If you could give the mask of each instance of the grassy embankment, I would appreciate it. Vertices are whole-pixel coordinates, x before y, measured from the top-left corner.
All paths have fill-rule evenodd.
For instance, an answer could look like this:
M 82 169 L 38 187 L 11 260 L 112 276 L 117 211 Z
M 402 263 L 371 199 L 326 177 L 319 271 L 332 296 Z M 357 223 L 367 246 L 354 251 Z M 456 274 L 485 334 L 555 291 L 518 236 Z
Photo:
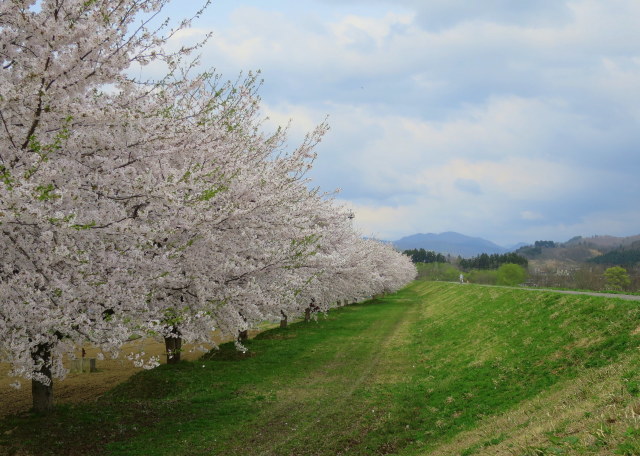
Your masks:
M 636 419 L 640 409 L 640 309 L 637 303 L 613 299 L 432 282 L 417 282 L 395 295 L 334 311 L 318 321 L 268 331 L 249 342 L 250 356 L 243 356 L 227 345 L 207 359 L 140 373 L 93 404 L 60 407 L 52 417 L 14 416 L 0 421 L 0 454 L 226 455 L 315 455 L 438 454 L 447 455 L 640 454 L 640 427 Z

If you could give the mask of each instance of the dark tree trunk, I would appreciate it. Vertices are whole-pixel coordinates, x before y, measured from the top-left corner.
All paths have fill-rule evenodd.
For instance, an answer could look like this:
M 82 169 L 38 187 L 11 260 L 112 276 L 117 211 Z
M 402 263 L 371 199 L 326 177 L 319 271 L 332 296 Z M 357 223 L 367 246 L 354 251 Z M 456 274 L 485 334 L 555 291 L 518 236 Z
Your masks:
M 311 314 L 319 311 L 321 309 L 314 303 L 316 303 L 315 298 L 311 298 L 311 301 L 309 305 L 305 310 L 305 322 L 309 322 L 311 318 Z
M 34 379 L 32 381 L 32 392 L 33 410 L 38 413 L 50 413 L 53 409 L 53 385 L 50 362 L 51 362 L 51 347 L 47 344 L 41 344 L 37 346 L 37 351 L 31 354 L 35 362 L 42 360 L 43 364 L 39 371 L 39 373 L 49 380 L 49 384 L 46 385 Z
M 241 343 L 248 340 L 249 336 L 248 335 L 248 330 L 243 330 L 238 333 L 237 337 L 237 341 Z M 238 313 L 246 324 L 247 320 L 242 313 L 243 312 Z
M 167 356 L 167 364 L 176 364 L 180 362 L 182 340 L 179 336 L 177 337 L 165 337 L 165 344 Z
M 286 328 L 288 324 L 288 318 L 286 314 L 282 311 L 281 310 L 282 319 L 281 317 L 280 324 L 280 328 Z

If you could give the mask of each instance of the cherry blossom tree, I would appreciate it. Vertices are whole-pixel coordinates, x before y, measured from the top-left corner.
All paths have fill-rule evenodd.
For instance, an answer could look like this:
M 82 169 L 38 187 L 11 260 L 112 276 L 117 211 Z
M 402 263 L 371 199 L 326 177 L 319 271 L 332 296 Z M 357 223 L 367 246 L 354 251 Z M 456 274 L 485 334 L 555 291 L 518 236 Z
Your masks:
M 173 168 L 165 182 L 159 182 L 160 187 L 177 182 L 177 191 L 170 192 L 171 198 L 157 208 L 157 213 L 163 212 L 153 224 L 158 238 L 153 241 L 153 255 L 162 257 L 157 274 L 163 278 L 157 283 L 150 306 L 155 315 L 156 331 L 165 338 L 171 362 L 177 362 L 182 339 L 191 342 L 211 342 L 214 329 L 230 336 L 247 329 L 250 321 L 271 319 L 270 310 L 278 301 L 273 294 L 282 295 L 282 271 L 294 266 L 310 247 L 310 231 L 307 227 L 303 202 L 311 195 L 301 179 L 314 156 L 311 151 L 327 127 L 321 126 L 299 147 L 290 154 L 278 154 L 285 132 L 280 130 L 266 137 L 255 129 L 259 122 L 249 114 L 251 102 L 241 110 L 244 114 L 230 129 L 224 112 L 214 114 L 217 119 L 197 120 L 196 125 L 205 127 L 201 134 L 196 134 L 199 127 L 193 127 L 191 138 L 197 138 L 197 143 L 187 148 L 188 152 L 171 158 Z M 245 87 L 231 90 L 232 96 L 249 97 L 252 91 Z M 158 205 L 154 203 L 144 210 L 153 212 Z M 174 252 L 168 256 L 162 251 L 166 247 Z M 211 117 L 215 111 L 206 114 Z
M 380 293 L 397 291 L 416 277 L 415 266 L 402 255 L 387 244 L 365 238 L 352 228 L 351 221 L 353 213 L 329 200 L 320 198 L 313 209 L 315 213 L 314 222 L 318 233 L 314 255 L 310 256 L 294 271 L 299 277 L 295 303 L 287 310 L 292 316 L 304 315 L 306 320 L 310 319 L 312 313 L 325 312 L 333 307 L 361 300 Z
M 161 51 L 166 38 L 161 29 L 148 29 L 149 22 L 134 23 L 142 15 L 159 11 L 167 1 L 10 0 L 0 3 L 0 215 L 0 292 L 3 298 L 0 308 L 0 354 L 13 366 L 12 375 L 32 380 L 35 410 L 46 411 L 52 407 L 52 377 L 64 377 L 63 354 L 72 354 L 78 344 L 89 341 L 114 352 L 130 333 L 126 323 L 140 311 L 148 285 L 136 272 L 145 255 L 135 247 L 141 237 L 132 227 L 149 201 L 136 190 L 137 178 L 146 174 L 145 156 L 152 154 L 161 134 L 148 132 L 148 118 L 140 109 L 148 89 L 127 77 L 124 72 L 134 63 L 143 64 L 160 59 L 170 64 L 189 50 L 184 48 L 172 56 Z
M 145 193 L 166 196 L 155 198 L 144 211 L 156 214 L 149 220 L 155 233 L 150 254 L 157 269 L 153 276 L 160 277 L 150 303 L 152 330 L 164 337 L 170 362 L 179 362 L 182 339 L 191 342 L 212 342 L 213 330 L 232 337 L 264 321 L 300 314 L 309 307 L 309 301 L 303 302 L 304 291 L 326 277 L 323 303 L 335 302 L 345 294 L 352 298 L 353 292 L 341 291 L 327 271 L 340 267 L 351 246 L 364 243 L 348 223 L 347 213 L 315 190 L 310 190 L 304 177 L 314 158 L 314 148 L 326 130 L 326 125 L 321 125 L 294 151 L 287 153 L 281 148 L 286 142 L 286 131 L 281 129 L 270 135 L 265 135 L 260 127 L 259 101 L 255 96 L 255 79 L 250 78 L 238 86 L 218 85 L 205 77 L 207 84 L 192 85 L 199 95 L 172 94 L 170 98 L 173 107 L 166 130 L 173 125 L 188 126 L 186 134 L 169 136 L 181 138 L 178 151 L 162 157 L 154 189 Z M 367 253 L 357 257 L 353 256 L 349 270 L 342 270 L 343 286 L 353 288 L 353 274 L 359 274 L 363 291 L 356 295 L 374 294 L 365 284 L 374 280 L 373 272 L 365 269 Z M 184 107 L 179 105 L 182 100 L 188 101 Z
M 181 341 L 210 342 L 214 330 L 233 337 L 263 321 L 321 311 L 339 303 L 397 289 L 416 276 L 409 259 L 383 244 L 362 238 L 350 225 L 349 213 L 317 190 L 310 189 L 305 176 L 315 157 L 314 149 L 328 128 L 323 123 L 296 148 L 288 150 L 286 128 L 265 134 L 258 95 L 259 83 L 255 74 L 228 83 L 211 71 L 195 75 L 184 59 L 191 48 L 168 54 L 163 48 L 172 32 L 149 28 L 150 20 L 134 25 L 142 17 L 153 18 L 169 0 L 13 0 L 0 3 L 0 249 L 3 261 L 0 267 L 0 360 L 11 363 L 13 376 L 31 380 L 35 410 L 48 411 L 53 405 L 52 379 L 65 377 L 64 356 L 73 356 L 79 346 L 90 342 L 115 355 L 131 334 L 163 336 L 170 360 L 179 361 Z M 126 76 L 131 65 L 143 65 L 159 60 L 167 66 L 167 76 L 150 84 Z M 135 359 L 152 367 L 158 360 Z

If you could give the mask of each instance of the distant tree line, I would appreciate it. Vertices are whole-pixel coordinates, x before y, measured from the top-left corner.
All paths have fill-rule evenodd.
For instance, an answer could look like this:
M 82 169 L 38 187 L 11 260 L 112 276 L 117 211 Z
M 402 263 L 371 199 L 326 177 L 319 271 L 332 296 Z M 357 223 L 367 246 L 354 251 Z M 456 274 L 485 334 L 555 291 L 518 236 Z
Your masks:
M 403 255 L 404 254 L 410 257 L 413 263 L 443 263 L 447 262 L 447 258 L 443 254 L 432 251 L 427 251 L 423 248 L 419 249 L 412 249 L 403 251 Z
M 465 270 L 478 269 L 496 269 L 505 264 L 516 264 L 526 268 L 528 265 L 528 260 L 524 257 L 512 252 L 513 253 L 501 254 L 491 254 L 491 255 L 484 253 L 478 256 L 471 258 L 459 260 L 459 266 Z
M 536 256 L 541 254 L 543 248 L 554 248 L 558 245 L 553 241 L 534 241 L 536 242 L 532 245 L 521 247 L 518 251 L 520 254 L 525 255 L 532 257 Z
M 556 247 L 556 243 L 553 241 L 535 241 L 534 246 L 534 247 L 545 248 L 554 248 Z
M 640 249 L 618 249 L 588 260 L 590 262 L 598 264 L 609 265 L 632 266 L 640 263 Z

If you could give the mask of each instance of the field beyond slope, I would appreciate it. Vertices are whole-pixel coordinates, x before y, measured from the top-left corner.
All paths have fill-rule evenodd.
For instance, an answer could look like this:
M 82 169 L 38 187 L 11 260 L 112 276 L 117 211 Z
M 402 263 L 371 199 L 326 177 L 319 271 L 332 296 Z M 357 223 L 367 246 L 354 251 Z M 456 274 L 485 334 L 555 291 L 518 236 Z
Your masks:
M 636 303 L 619 299 L 435 282 L 415 282 L 397 294 L 332 311 L 316 322 L 298 323 L 284 329 L 268 330 L 247 343 L 249 353 L 242 355 L 229 344 L 199 360 L 139 373 L 92 404 L 60 406 L 52 416 L 17 415 L 0 419 L 0 454 L 25 455 L 382 455 L 507 455 L 640 454 L 640 309 Z

